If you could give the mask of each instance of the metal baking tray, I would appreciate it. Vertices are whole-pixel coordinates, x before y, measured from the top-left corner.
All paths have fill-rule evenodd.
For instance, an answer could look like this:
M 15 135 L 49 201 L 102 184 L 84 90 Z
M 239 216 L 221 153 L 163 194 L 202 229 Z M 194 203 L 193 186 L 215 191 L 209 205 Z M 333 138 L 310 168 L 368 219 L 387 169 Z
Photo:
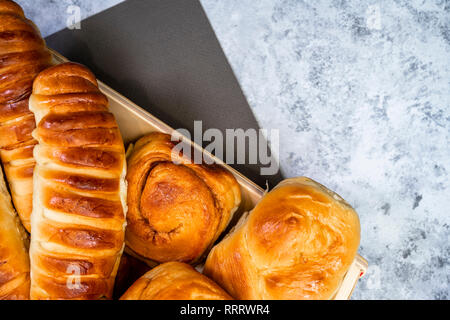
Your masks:
M 118 123 L 125 145 L 136 140 L 145 134 L 156 131 L 168 134 L 172 134 L 175 130 L 148 112 L 100 81 L 98 81 L 99 89 L 108 97 L 110 111 L 113 113 Z M 266 191 L 213 155 L 207 152 L 190 140 L 184 139 L 186 143 L 192 144 L 195 149 L 204 152 L 204 156 L 209 157 L 232 173 L 241 187 L 242 201 L 240 208 L 234 215 L 238 217 L 244 212 L 251 210 L 262 197 Z M 359 255 L 357 255 L 345 276 L 337 292 L 333 298 L 335 300 L 345 300 L 350 298 L 359 279 L 365 274 L 368 267 L 367 261 Z M 67 62 L 66 58 L 56 52 L 51 50 L 55 64 Z M 237 220 L 233 219 L 232 223 Z

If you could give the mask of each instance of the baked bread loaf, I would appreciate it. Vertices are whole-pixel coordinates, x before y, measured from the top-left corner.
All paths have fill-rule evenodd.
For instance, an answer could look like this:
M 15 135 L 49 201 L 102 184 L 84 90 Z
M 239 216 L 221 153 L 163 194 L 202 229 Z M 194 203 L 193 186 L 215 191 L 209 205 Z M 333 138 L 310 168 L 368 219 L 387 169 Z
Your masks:
M 6 0 L 0 0 L 0 156 L 10 188 L 15 207 L 26 229 L 30 232 L 30 216 L 32 208 L 32 182 L 33 170 L 35 163 L 33 157 L 33 149 L 36 142 L 30 134 L 35 127 L 34 115 L 28 110 L 28 98 L 31 93 L 32 85 L 34 79 L 40 71 L 50 65 L 51 57 L 38 30 L 31 21 L 26 19 L 22 10 L 15 2 Z
M 360 228 L 358 214 L 341 197 L 314 181 L 303 177 L 284 180 L 271 191 L 265 195 L 252 211 L 238 222 L 233 231 L 211 250 L 205 264 L 204 273 L 219 284 L 236 299 L 332 299 L 356 255 L 360 239 Z
M 139 139 L 128 159 L 128 171 L 127 175 L 128 189 L 128 208 L 126 237 L 127 251 L 131 249 L 133 253 L 142 258 L 146 258 L 149 265 L 153 262 L 160 263 L 171 261 L 177 261 L 195 264 L 213 244 L 229 223 L 241 200 L 240 188 L 232 174 L 218 165 L 195 164 L 188 158 L 174 151 L 175 142 L 171 142 L 171 137 L 165 134 L 154 132 Z
M 17 215 L 12 206 L 11 201 L 3 176 L 2 170 L 0 165 L 0 300 L 24 300 L 29 299 L 30 281 L 29 273 L 30 269 L 29 264 L 28 252 L 25 246 L 26 237 L 26 233 L 21 224 Z
M 111 297 L 115 277 L 124 245 L 124 234 L 126 207 L 126 167 L 124 145 L 114 116 L 109 112 L 107 98 L 99 91 L 95 76 L 84 66 L 73 63 L 65 63 L 48 68 L 40 73 L 34 82 L 33 93 L 30 98 L 30 110 L 34 112 L 37 125 L 33 135 L 39 143 L 34 150 L 36 165 L 34 175 L 34 198 L 31 222 L 32 231 L 30 252 L 31 264 L 31 299 L 98 299 Z
M 187 264 L 178 262 L 169 262 L 160 265 L 149 271 L 135 282 L 125 293 L 120 300 L 230 300 L 232 299 L 226 292 L 210 279 L 196 271 L 194 268 Z

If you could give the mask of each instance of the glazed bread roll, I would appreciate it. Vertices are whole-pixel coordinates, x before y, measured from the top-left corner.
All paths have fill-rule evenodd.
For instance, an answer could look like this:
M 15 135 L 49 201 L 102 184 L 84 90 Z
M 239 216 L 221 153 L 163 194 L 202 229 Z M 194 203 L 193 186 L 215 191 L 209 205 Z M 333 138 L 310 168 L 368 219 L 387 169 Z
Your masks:
M 50 65 L 51 57 L 39 32 L 32 22 L 26 19 L 20 6 L 11 1 L 0 0 L 0 157 L 5 170 L 6 177 L 9 183 L 14 205 L 26 229 L 30 232 L 30 216 L 32 208 L 32 182 L 33 170 L 35 163 L 33 157 L 33 149 L 36 142 L 30 134 L 35 127 L 35 121 L 33 115 L 28 108 L 28 98 L 31 93 L 33 80 L 41 70 Z
M 30 269 L 29 264 L 28 252 L 25 246 L 26 237 L 26 233 L 21 224 L 17 215 L 12 206 L 10 196 L 4 181 L 1 166 L 0 167 L 0 300 L 24 300 L 29 299 L 30 281 L 29 273 Z
M 237 299 L 331 299 L 335 294 L 344 276 L 356 255 L 360 238 L 360 228 L 358 215 L 340 196 L 308 178 L 301 177 L 284 180 L 263 198 L 250 213 L 242 218 L 229 235 L 212 249 L 205 263 L 204 274 L 210 277 Z
M 210 279 L 196 271 L 194 268 L 187 264 L 178 262 L 169 262 L 160 265 L 148 272 L 136 281 L 125 293 L 119 300 L 230 300 L 232 299 L 226 292 Z
M 126 237 L 127 251 L 131 249 L 134 254 L 151 262 L 161 263 L 171 261 L 177 261 L 195 264 L 213 244 L 228 224 L 241 201 L 240 188 L 232 174 L 216 165 L 193 164 L 191 160 L 174 151 L 175 144 L 169 135 L 154 132 L 147 135 L 138 140 L 128 160 L 128 209 Z
M 126 186 L 125 182 L 126 168 L 124 147 L 118 127 L 113 115 L 108 110 L 107 98 L 99 91 L 95 76 L 84 66 L 73 63 L 65 63 L 47 69 L 40 73 L 34 82 L 33 93 L 30 98 L 30 110 L 34 111 L 37 127 L 32 133 L 39 143 L 34 150 L 36 165 L 34 175 L 34 198 L 31 222 L 32 231 L 30 252 L 31 264 L 31 299 L 95 299 L 111 297 L 114 281 L 124 244 L 124 234 L 126 207 Z

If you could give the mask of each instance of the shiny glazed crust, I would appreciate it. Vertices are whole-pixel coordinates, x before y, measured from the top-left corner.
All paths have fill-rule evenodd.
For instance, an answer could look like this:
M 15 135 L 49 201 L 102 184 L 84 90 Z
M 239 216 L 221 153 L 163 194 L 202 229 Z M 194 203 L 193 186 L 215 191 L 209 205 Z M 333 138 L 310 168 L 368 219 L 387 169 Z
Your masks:
M 34 112 L 37 124 L 33 135 L 39 143 L 34 150 L 36 165 L 34 175 L 34 199 L 31 223 L 32 231 L 30 252 L 31 264 L 31 299 L 95 299 L 111 297 L 114 281 L 124 244 L 124 236 L 126 205 L 126 186 L 125 182 L 126 168 L 124 147 L 120 133 L 113 115 L 108 110 L 107 99 L 98 89 L 95 77 L 86 67 L 73 63 L 65 63 L 46 69 L 38 75 L 33 86 L 33 93 L 30 98 L 30 110 Z
M 25 300 L 29 299 L 30 280 L 29 273 L 29 263 L 28 252 L 25 246 L 26 237 L 26 233 L 21 224 L 17 215 L 12 206 L 10 197 L 3 178 L 3 173 L 0 166 L 0 300 Z
M 33 170 L 35 163 L 33 157 L 33 149 L 36 142 L 30 134 L 35 127 L 35 121 L 33 115 L 28 108 L 28 98 L 31 93 L 33 80 L 41 70 L 50 65 L 51 57 L 39 32 L 32 22 L 26 19 L 20 6 L 11 1 L 5 0 L 0 0 L 0 156 L 10 188 L 15 207 L 26 229 L 30 232 L 30 216 L 32 208 L 32 182 Z
M 358 215 L 341 197 L 317 183 L 307 178 L 301 177 L 284 180 L 273 190 L 264 196 L 254 209 L 235 226 L 234 231 L 212 249 L 205 263 L 204 274 L 210 277 L 237 299 L 331 299 L 339 287 L 342 280 L 356 255 L 360 239 L 360 228 Z
M 138 140 L 132 153 L 128 160 L 128 199 L 129 209 L 127 217 L 126 244 L 137 255 L 155 262 L 179 261 L 193 264 L 197 262 L 225 229 L 239 205 L 241 200 L 240 187 L 231 173 L 216 165 L 193 164 L 188 158 L 174 151 L 175 144 L 169 135 L 154 132 Z
M 188 264 L 176 262 L 169 262 L 160 265 L 148 272 L 136 281 L 125 293 L 120 300 L 230 300 L 232 299 L 226 292 L 210 279 L 198 272 Z

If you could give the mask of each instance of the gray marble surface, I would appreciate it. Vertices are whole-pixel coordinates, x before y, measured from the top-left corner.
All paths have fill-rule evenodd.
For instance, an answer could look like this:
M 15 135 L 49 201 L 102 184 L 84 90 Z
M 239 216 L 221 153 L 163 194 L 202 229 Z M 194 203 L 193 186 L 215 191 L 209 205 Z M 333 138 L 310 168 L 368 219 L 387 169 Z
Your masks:
M 367 276 L 360 281 L 353 295 L 353 299 L 450 299 L 450 184 L 450 2 L 442 0 L 414 1 L 350 1 L 200 0 L 260 125 L 280 130 L 280 151 L 278 155 L 285 176 L 306 175 L 337 191 L 359 211 L 362 227 L 361 254 L 369 260 L 370 267 Z M 68 5 L 73 3 L 81 7 L 82 17 L 86 17 L 115 4 L 121 0 L 85 1 L 20 0 L 28 16 L 34 20 L 45 36 L 66 26 Z

